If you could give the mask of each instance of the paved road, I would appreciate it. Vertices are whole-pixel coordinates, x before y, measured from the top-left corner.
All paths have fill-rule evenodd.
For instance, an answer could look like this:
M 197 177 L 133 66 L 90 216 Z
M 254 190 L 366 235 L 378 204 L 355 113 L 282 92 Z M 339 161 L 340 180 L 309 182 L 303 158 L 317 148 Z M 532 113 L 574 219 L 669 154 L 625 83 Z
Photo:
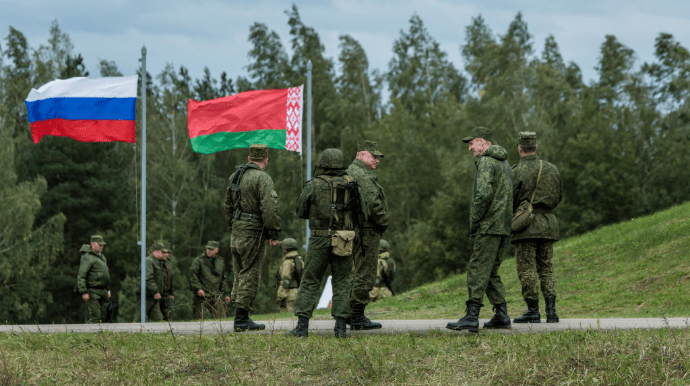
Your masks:
M 146 323 L 88 324 L 15 325 L 0 325 L 0 332 L 20 332 L 49 333 L 74 332 L 86 333 L 103 331 L 135 333 L 168 333 L 172 332 L 178 334 L 215 334 L 232 332 L 233 321 L 206 321 L 202 322 Z M 668 328 L 690 328 L 690 317 L 686 318 L 629 318 L 607 319 L 563 319 L 558 323 L 545 323 L 545 319 L 539 324 L 514 324 L 511 330 L 480 330 L 480 332 L 505 333 L 522 333 L 588 329 L 597 330 L 655 329 Z M 456 320 L 378 320 L 384 325 L 381 330 L 357 331 L 353 334 L 388 334 L 414 332 L 422 334 L 435 331 L 451 334 L 466 333 L 444 329 L 447 323 Z M 297 320 L 268 320 L 257 322 L 266 324 L 266 330 L 257 333 L 269 334 L 274 333 L 280 333 L 294 328 Z M 310 334 L 333 334 L 334 320 L 311 320 L 310 325 Z M 480 320 L 480 326 L 487 320 Z

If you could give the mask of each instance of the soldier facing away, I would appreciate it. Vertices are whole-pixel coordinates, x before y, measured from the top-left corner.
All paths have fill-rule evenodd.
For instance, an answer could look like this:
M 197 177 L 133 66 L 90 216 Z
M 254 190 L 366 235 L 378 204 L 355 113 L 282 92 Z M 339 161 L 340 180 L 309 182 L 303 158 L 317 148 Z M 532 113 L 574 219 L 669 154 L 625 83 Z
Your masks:
M 381 239 L 379 249 L 379 254 L 377 266 L 377 275 L 374 288 L 370 293 L 370 298 L 372 302 L 388 297 L 393 296 L 392 283 L 394 279 L 396 266 L 394 261 L 390 256 L 390 244 L 385 240 Z
M 266 256 L 266 240 L 273 246 L 279 245 L 280 221 L 278 211 L 277 196 L 272 179 L 264 170 L 268 164 L 268 147 L 264 144 L 252 144 L 249 150 L 248 163 L 238 166 L 236 171 L 229 178 L 225 201 L 225 212 L 227 224 L 231 232 L 231 249 L 234 277 L 231 300 L 235 307 L 234 330 L 238 332 L 250 330 L 264 330 L 266 325 L 254 323 L 248 316 L 252 310 L 260 285 L 261 268 Z
M 152 245 L 149 253 L 146 257 L 146 284 L 145 309 L 147 321 L 156 322 L 163 320 L 163 315 L 161 309 L 161 302 L 164 285 L 163 267 L 165 251 L 170 252 L 166 249 L 163 240 L 157 240 Z
M 471 136 L 463 138 L 463 142 L 469 143 L 469 150 L 477 158 L 476 165 L 477 170 L 473 184 L 470 211 L 470 227 L 469 236 L 474 237 L 473 252 L 469 261 L 467 273 L 468 299 L 466 303 L 466 315 L 456 322 L 447 323 L 446 329 L 478 331 L 478 317 L 485 293 L 493 306 L 495 313 L 491 320 L 484 324 L 484 328 L 511 328 L 511 323 L 507 311 L 505 296 L 505 288 L 498 273 L 503 257 L 505 245 L 511 231 L 512 209 L 512 170 L 507 161 L 508 153 L 502 146 L 492 145 L 493 133 L 489 128 L 478 127 L 472 130 Z
M 358 330 L 378 329 L 383 326 L 379 323 L 373 322 L 364 315 L 365 308 L 370 301 L 369 293 L 373 289 L 376 277 L 379 243 L 382 235 L 389 226 L 389 220 L 386 196 L 373 171 L 384 156 L 378 149 L 376 141 L 359 141 L 357 157 L 347 169 L 347 174 L 351 176 L 356 180 L 363 199 L 363 210 L 365 217 L 363 224 L 359 224 L 359 229 L 355 238 L 353 253 L 354 267 L 353 283 L 350 300 L 351 312 L 351 329 Z
M 280 242 L 280 246 L 283 252 L 283 261 L 277 273 L 276 279 L 278 288 L 277 293 L 276 304 L 280 312 L 294 312 L 294 305 L 304 267 L 304 263 L 297 250 L 298 246 L 296 240 L 291 238 L 286 238 Z
M 531 222 L 525 229 L 512 233 L 511 242 L 515 245 L 517 258 L 517 270 L 522 288 L 522 294 L 528 309 L 523 315 L 514 319 L 514 323 L 539 323 L 540 319 L 537 274 L 545 301 L 546 318 L 547 324 L 560 321 L 555 311 L 556 290 L 556 280 L 554 275 L 552 262 L 553 252 L 553 243 L 559 239 L 559 225 L 556 217 L 552 212 L 561 201 L 563 197 L 561 180 L 557 167 L 550 163 L 539 159 L 536 153 L 538 146 L 536 132 L 520 132 L 518 142 L 518 150 L 520 154 L 520 161 L 513 169 L 513 211 L 517 210 L 521 203 L 532 200 L 533 214 Z
M 106 258 L 102 252 L 106 244 L 101 235 L 93 235 L 90 239 L 90 244 L 83 244 L 80 249 L 81 257 L 77 280 L 77 289 L 86 305 L 87 311 L 86 323 L 93 323 L 106 322 L 106 314 L 111 294 L 109 290 L 110 278 L 109 271 Z
M 302 280 L 295 301 L 295 314 L 298 318 L 297 326 L 286 335 L 307 338 L 309 321 L 321 294 L 319 290 L 320 283 L 328 266 L 331 266 L 333 295 L 331 313 L 335 320 L 335 337 L 346 338 L 346 318 L 350 313 L 348 305 L 351 288 L 352 268 L 353 264 L 352 251 L 355 235 L 355 221 L 361 213 L 361 198 L 352 177 L 347 174 L 347 163 L 340 149 L 326 149 L 320 155 L 315 167 L 321 168 L 324 172 L 306 183 L 296 202 L 296 213 L 299 218 L 308 219 L 312 235 L 309 240 Z
M 229 304 L 231 300 L 228 291 L 227 273 L 224 258 L 218 255 L 220 242 L 216 241 L 208 241 L 204 253 L 194 259 L 189 269 L 189 279 L 191 288 L 194 293 L 193 304 L 193 315 L 194 319 L 202 319 L 212 317 L 225 317 L 226 313 L 226 308 Z

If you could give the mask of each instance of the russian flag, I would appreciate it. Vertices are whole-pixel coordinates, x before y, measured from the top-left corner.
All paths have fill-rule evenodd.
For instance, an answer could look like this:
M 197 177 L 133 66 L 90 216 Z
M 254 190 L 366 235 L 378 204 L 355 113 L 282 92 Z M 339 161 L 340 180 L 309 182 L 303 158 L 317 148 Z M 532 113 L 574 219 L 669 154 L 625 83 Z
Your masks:
M 135 130 L 137 86 L 138 76 L 92 79 L 80 77 L 63 80 L 55 80 L 44 85 L 37 90 L 33 88 L 25 102 L 28 112 L 28 119 L 31 124 L 33 142 L 38 143 L 44 135 L 63 136 L 84 142 L 102 142 L 121 141 L 135 143 Z

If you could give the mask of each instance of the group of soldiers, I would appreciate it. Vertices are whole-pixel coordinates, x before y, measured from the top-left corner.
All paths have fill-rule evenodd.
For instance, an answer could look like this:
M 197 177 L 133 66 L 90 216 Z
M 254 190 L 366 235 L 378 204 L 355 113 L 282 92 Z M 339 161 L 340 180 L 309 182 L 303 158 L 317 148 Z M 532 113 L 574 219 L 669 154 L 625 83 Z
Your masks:
M 267 244 L 282 247 L 284 259 L 278 274 L 278 306 L 284 310 L 293 310 L 298 319 L 296 327 L 288 332 L 288 336 L 307 337 L 309 322 L 320 297 L 325 273 L 330 270 L 333 292 L 331 314 L 335 320 L 335 337 L 345 337 L 347 325 L 353 330 L 379 329 L 382 325 L 368 319 L 363 313 L 370 302 L 391 295 L 395 263 L 390 257 L 388 242 L 380 238 L 389 225 L 386 196 L 373 171 L 383 157 L 375 141 L 358 141 L 357 158 L 349 165 L 340 149 L 330 148 L 321 153 L 315 166 L 322 171 L 305 184 L 294 205 L 297 217 L 308 220 L 311 235 L 304 260 L 298 255 L 296 239 L 278 240 L 281 229 L 277 194 L 272 180 L 265 170 L 269 161 L 267 145 L 251 144 L 247 163 L 239 166 L 229 179 L 224 208 L 227 225 L 231 233 L 231 252 L 234 275 L 232 290 L 228 296 L 224 260 L 218 257 L 218 242 L 208 241 L 205 253 L 195 259 L 190 269 L 190 283 L 195 294 L 194 317 L 210 312 L 218 313 L 230 305 L 235 307 L 234 328 L 236 332 L 265 329 L 265 325 L 256 323 L 250 317 L 258 291 Z M 553 243 L 558 240 L 558 223 L 552 212 L 563 198 L 559 173 L 555 166 L 538 158 L 536 133 L 519 132 L 518 147 L 520 162 L 512 168 L 508 165 L 506 149 L 493 143 L 493 133 L 489 128 L 477 127 L 463 140 L 477 159 L 470 208 L 470 237 L 474 237 L 474 246 L 467 273 L 468 298 L 465 317 L 447 325 L 448 329 L 478 331 L 478 317 L 485 293 L 496 312 L 483 328 L 510 328 L 511 322 L 506 310 L 505 289 L 498 274 L 507 240 L 516 245 L 518 274 L 528 309 L 523 315 L 514 319 L 515 323 L 540 322 L 538 287 L 539 280 L 546 305 L 547 322 L 558 322 L 555 307 L 556 294 L 552 263 Z M 92 236 L 91 245 L 83 245 L 77 288 L 88 305 L 90 323 L 101 319 L 110 294 L 107 265 L 102 252 L 104 244 L 102 236 Z M 147 258 L 147 312 L 150 320 L 170 320 L 172 309 L 168 302 L 174 301 L 168 257 L 169 249 L 164 242 L 156 242 Z M 531 213 L 525 229 L 511 230 L 513 213 L 528 206 Z

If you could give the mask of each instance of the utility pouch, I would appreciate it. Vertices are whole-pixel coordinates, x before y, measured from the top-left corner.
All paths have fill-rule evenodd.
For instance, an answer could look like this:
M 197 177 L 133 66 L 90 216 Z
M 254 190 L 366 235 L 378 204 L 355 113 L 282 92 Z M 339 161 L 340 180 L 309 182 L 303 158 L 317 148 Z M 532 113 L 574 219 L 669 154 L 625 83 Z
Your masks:
M 333 249 L 332 251 L 334 255 L 339 256 L 348 256 L 352 254 L 355 235 L 354 231 L 341 230 L 335 232 L 332 236 L 332 244 Z
M 519 232 L 527 228 L 532 222 L 534 217 L 532 205 L 528 200 L 524 200 L 519 206 L 513 215 L 511 224 L 511 228 L 513 232 Z

